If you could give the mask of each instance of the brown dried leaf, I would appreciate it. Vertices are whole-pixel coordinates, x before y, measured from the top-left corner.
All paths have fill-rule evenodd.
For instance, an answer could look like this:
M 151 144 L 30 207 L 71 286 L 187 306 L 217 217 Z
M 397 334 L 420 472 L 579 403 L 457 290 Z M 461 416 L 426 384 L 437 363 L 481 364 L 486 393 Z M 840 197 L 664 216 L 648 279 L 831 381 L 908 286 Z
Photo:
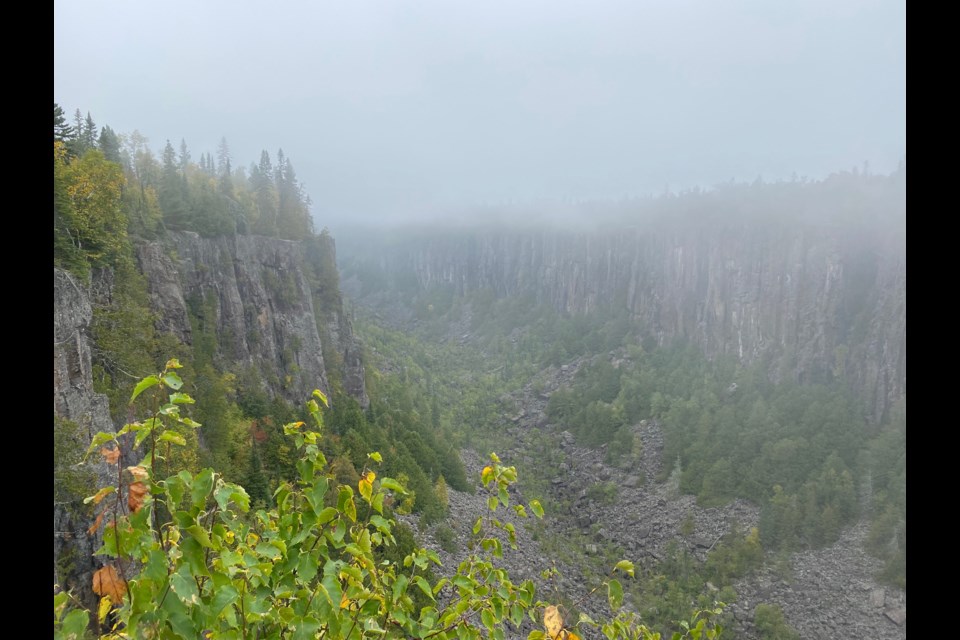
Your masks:
M 104 596 L 109 596 L 113 602 L 122 602 L 127 590 L 127 586 L 123 579 L 118 575 L 115 568 L 111 565 L 106 565 L 93 574 L 93 590 L 97 595 Z
M 553 640 L 557 640 L 560 636 L 563 625 L 563 620 L 561 614 L 556 606 L 550 606 L 545 609 L 544 616 L 544 625 L 548 635 Z
M 133 476 L 134 482 L 141 482 L 147 480 L 149 476 L 148 471 L 144 467 L 140 466 L 130 466 L 125 469 Z
M 105 512 L 101 512 L 97 517 L 92 525 L 88 529 L 88 535 L 93 535 L 99 528 L 100 524 L 101 524 L 105 514 Z
M 119 460 L 120 454 L 119 448 L 111 449 L 106 448 L 108 447 L 103 447 L 100 452 L 103 457 L 108 464 L 117 464 Z
M 128 493 L 128 506 L 132 512 L 136 513 L 143 505 L 145 495 L 148 493 L 148 486 L 141 482 L 135 482 L 129 486 Z

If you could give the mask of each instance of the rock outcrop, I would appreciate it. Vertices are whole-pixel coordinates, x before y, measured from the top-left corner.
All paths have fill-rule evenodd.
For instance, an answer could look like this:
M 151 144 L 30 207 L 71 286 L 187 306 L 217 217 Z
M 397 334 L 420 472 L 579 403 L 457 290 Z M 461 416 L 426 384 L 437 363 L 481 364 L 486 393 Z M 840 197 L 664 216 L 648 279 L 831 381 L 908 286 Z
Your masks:
M 96 432 L 114 430 L 107 397 L 93 391 L 91 343 L 87 333 L 93 314 L 88 293 L 68 272 L 54 268 L 54 405 L 55 429 L 60 428 L 63 435 L 58 441 L 75 452 L 84 451 Z M 71 590 L 86 606 L 95 607 L 96 600 L 91 588 L 90 576 L 101 564 L 92 556 L 102 543 L 101 532 L 89 533 L 90 513 L 81 500 L 66 496 L 58 496 L 56 491 L 54 505 L 54 583 Z M 112 478 L 111 469 L 95 455 L 92 462 L 82 465 L 81 472 L 101 486 L 109 485 Z M 61 421 L 68 421 L 76 427 L 67 431 Z M 69 472 L 74 469 L 63 469 L 58 465 L 56 473 Z M 62 482 L 64 478 L 56 478 L 54 482 Z
M 202 314 L 207 321 L 212 321 L 218 347 L 216 356 L 226 367 L 255 367 L 273 392 L 294 403 L 301 403 L 315 387 L 329 392 L 328 373 L 331 363 L 325 363 L 325 356 L 335 358 L 346 391 L 365 407 L 368 403 L 359 348 L 338 296 L 331 301 L 330 308 L 320 308 L 307 274 L 303 246 L 298 242 L 254 236 L 203 238 L 192 232 L 172 233 L 165 243 L 144 243 L 137 246 L 137 259 L 148 284 L 152 306 L 158 315 L 157 329 L 172 333 L 185 344 L 193 344 L 194 337 L 190 317 Z

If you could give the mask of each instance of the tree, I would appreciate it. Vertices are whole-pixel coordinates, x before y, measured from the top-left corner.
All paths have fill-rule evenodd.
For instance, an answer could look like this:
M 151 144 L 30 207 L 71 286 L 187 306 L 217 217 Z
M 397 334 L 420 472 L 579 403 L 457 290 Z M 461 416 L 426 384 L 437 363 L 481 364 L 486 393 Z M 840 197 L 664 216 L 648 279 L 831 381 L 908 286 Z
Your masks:
M 184 176 L 189 166 L 191 157 L 185 141 L 184 139 L 181 139 L 179 150 L 179 169 Z
M 73 128 L 67 123 L 63 109 L 54 101 L 54 140 L 65 143 L 69 142 L 73 137 L 75 132 Z
M 90 150 L 81 157 L 68 160 L 63 143 L 54 142 L 55 224 L 55 234 L 58 230 L 86 264 L 93 266 L 107 266 L 115 264 L 124 251 L 126 239 L 126 220 L 121 207 L 121 192 L 124 181 L 122 170 L 117 164 L 107 161 L 99 150 Z
M 277 233 L 277 217 L 279 205 L 276 185 L 274 181 L 273 169 L 269 154 L 266 150 L 262 150 L 259 165 L 251 165 L 250 180 L 250 186 L 254 193 L 257 212 L 257 217 L 253 226 L 254 233 L 274 237 Z
M 67 148 L 70 154 L 74 156 L 82 156 L 90 147 L 84 134 L 85 121 L 81 111 L 77 108 L 74 114 L 73 124 L 71 128 L 73 135 L 68 141 Z
M 98 142 L 98 146 L 107 160 L 121 164 L 120 141 L 117 135 L 110 127 L 105 125 L 101 130 Z
M 185 228 L 189 221 L 189 209 L 184 194 L 184 189 L 179 170 L 175 151 L 171 143 L 167 140 L 162 157 L 162 169 L 159 193 L 160 204 L 165 220 L 172 226 L 176 228 Z
M 97 128 L 89 112 L 88 112 L 84 121 L 82 132 L 83 145 L 87 149 L 92 149 L 97 147 Z

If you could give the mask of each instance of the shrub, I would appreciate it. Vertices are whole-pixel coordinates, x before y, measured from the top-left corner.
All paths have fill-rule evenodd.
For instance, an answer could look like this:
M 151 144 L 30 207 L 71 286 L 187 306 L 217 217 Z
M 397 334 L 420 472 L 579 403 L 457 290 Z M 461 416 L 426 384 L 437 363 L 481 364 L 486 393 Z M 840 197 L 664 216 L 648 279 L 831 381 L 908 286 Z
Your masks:
M 125 425 L 118 433 L 97 433 L 86 454 L 96 451 L 117 470 L 118 485 L 104 487 L 86 500 L 100 509 L 91 531 L 103 526 L 103 544 L 96 554 L 108 560 L 93 576 L 93 591 L 102 597 L 92 624 L 110 629 L 102 638 L 154 637 L 159 638 L 435 638 L 439 640 L 486 637 L 502 640 L 507 622 L 518 628 L 527 616 L 544 627 L 529 634 L 530 640 L 578 640 L 577 625 L 599 627 L 608 638 L 659 638 L 627 611 L 602 624 L 585 618 L 567 626 L 558 607 L 536 600 L 532 581 L 515 584 L 497 564 L 503 553 L 501 538 L 488 534 L 491 527 L 501 530 L 512 547 L 517 546 L 514 526 L 492 517 L 498 508 L 513 509 L 520 518 L 527 515 L 525 505 L 511 504 L 507 487 L 516 480 L 516 468 L 501 465 L 495 453 L 481 475 L 491 516 L 478 518 L 472 529 L 475 551 L 459 565 L 454 575 L 431 584 L 426 577 L 430 565 L 441 563 L 435 552 L 417 548 L 397 562 L 381 551 L 396 546 L 395 523 L 383 507 L 388 497 L 407 493 L 402 484 L 373 470 L 383 462 L 380 453 L 368 453 L 368 464 L 358 471 L 357 485 L 337 484 L 319 445 L 327 396 L 316 390 L 306 406 L 312 428 L 301 420 L 283 426 L 299 454 L 296 481 L 282 483 L 272 495 L 272 507 L 251 513 L 247 491 L 208 468 L 194 474 L 184 470 L 164 478 L 171 447 L 186 444 L 178 429 L 201 426 L 180 413 L 193 399 L 180 391 L 179 362 L 171 359 L 162 372 L 145 378 L 135 387 L 131 401 L 152 388 L 156 408 L 150 418 Z M 54 586 L 55 638 L 77 637 L 87 614 L 69 606 L 69 597 Z M 719 607 L 694 614 L 683 637 L 717 638 L 720 630 L 711 620 L 722 612 Z M 612 610 L 620 610 L 624 592 L 613 574 L 618 571 L 633 576 L 633 563 L 623 559 L 604 581 Z M 121 460 L 131 437 L 134 451 L 144 447 L 146 454 L 138 464 L 124 467 Z M 408 591 L 419 591 L 432 603 L 419 609 Z M 539 518 L 544 513 L 538 502 L 530 501 L 529 508 Z M 335 506 L 326 506 L 328 491 L 336 495 Z

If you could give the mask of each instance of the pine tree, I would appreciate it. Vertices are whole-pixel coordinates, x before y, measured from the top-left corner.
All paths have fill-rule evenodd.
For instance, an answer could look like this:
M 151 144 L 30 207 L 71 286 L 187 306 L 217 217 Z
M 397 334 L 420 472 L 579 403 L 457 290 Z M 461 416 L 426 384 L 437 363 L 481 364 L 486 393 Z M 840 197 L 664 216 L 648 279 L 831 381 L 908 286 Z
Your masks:
M 74 129 L 67 123 L 63 109 L 55 101 L 54 106 L 54 139 L 66 143 L 73 139 L 74 133 Z
M 233 187 L 231 173 L 231 160 L 229 148 L 226 138 L 222 137 L 217 149 L 217 162 L 219 170 L 219 191 L 223 194 L 229 197 L 233 198 Z
M 81 156 L 90 148 L 86 144 L 86 140 L 84 134 L 84 129 L 85 121 L 79 108 L 75 110 L 72 128 L 73 132 L 73 137 L 68 141 L 67 146 L 70 155 L 75 156 Z
M 297 180 L 293 166 L 280 149 L 278 153 L 278 165 L 275 175 L 278 197 L 277 232 L 280 237 L 295 240 L 307 238 L 312 234 L 312 225 L 302 189 Z
M 225 174 L 229 176 L 230 150 L 226 138 L 222 137 L 217 150 L 217 164 L 221 176 Z
M 179 151 L 179 165 L 181 173 L 185 175 L 191 159 L 185 140 L 181 139 Z
M 99 147 L 106 159 L 112 162 L 121 163 L 120 146 L 120 142 L 118 136 L 110 127 L 105 125 L 101 130 L 99 138 Z
M 162 168 L 159 194 L 160 204 L 165 220 L 174 227 L 183 228 L 187 223 L 188 213 L 178 166 L 175 149 L 168 139 L 162 155 Z
M 253 192 L 258 213 L 254 226 L 254 233 L 261 235 L 272 236 L 277 236 L 277 217 L 279 205 L 276 186 L 274 180 L 274 173 L 269 154 L 265 149 L 261 154 L 259 165 L 251 165 L 250 185 Z
M 97 147 L 97 127 L 89 112 L 88 112 L 84 121 L 83 131 L 82 133 L 83 143 L 86 149 L 92 149 Z

